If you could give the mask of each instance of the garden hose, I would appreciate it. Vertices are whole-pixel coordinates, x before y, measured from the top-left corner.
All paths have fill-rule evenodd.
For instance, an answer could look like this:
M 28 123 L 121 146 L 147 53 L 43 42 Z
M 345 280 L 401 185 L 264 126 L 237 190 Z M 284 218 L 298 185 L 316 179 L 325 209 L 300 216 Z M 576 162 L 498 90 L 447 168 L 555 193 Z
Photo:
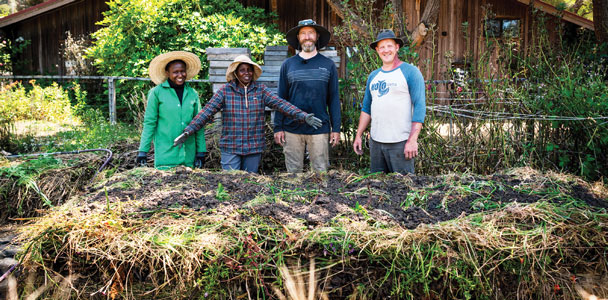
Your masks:
M 90 152 L 105 151 L 108 155 L 104 162 L 96 172 L 92 178 L 93 179 L 105 168 L 111 159 L 113 155 L 112 151 L 108 149 L 100 148 L 95 149 L 89 149 L 69 151 L 57 152 L 41 153 L 27 154 L 9 155 L 4 158 L 17 158 L 21 157 L 40 156 L 56 155 L 75 154 Z
M 14 264 L 0 277 L 0 282 L 1 282 L 10 275 L 10 273 L 20 264 L 18 263 Z

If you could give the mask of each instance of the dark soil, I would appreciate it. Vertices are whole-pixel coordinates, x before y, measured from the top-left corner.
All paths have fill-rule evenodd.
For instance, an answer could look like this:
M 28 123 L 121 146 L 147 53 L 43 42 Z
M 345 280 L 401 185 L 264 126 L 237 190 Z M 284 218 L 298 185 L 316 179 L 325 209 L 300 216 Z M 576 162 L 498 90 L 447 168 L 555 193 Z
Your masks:
M 292 222 L 302 221 L 309 227 L 323 225 L 341 216 L 357 220 L 395 224 L 411 229 L 421 224 L 430 224 L 450 220 L 462 215 L 499 208 L 511 202 L 530 203 L 545 199 L 555 202 L 568 201 L 568 197 L 556 197 L 551 199 L 541 192 L 531 192 L 519 187 L 530 183 L 511 176 L 501 175 L 482 177 L 467 176 L 459 177 L 440 177 L 389 175 L 373 175 L 366 178 L 355 174 L 332 171 L 327 174 L 283 174 L 271 176 L 263 176 L 238 172 L 214 172 L 184 168 L 175 172 L 166 172 L 149 169 L 137 169 L 112 179 L 106 183 L 92 188 L 86 200 L 89 204 L 89 209 L 102 208 L 107 199 L 114 201 L 141 200 L 143 205 L 137 208 L 126 208 L 126 212 L 145 217 L 146 213 L 171 208 L 188 208 L 211 214 L 233 215 L 235 211 L 249 210 L 251 214 L 272 218 L 284 224 Z M 607 199 L 601 199 L 583 185 L 562 183 L 569 197 L 587 203 L 590 207 L 604 208 L 608 207 Z M 536 188 L 542 190 L 543 186 L 539 183 Z
M 138 143 L 120 143 L 109 148 L 115 153 L 106 169 L 116 175 L 106 182 L 92 187 L 88 185 L 96 169 L 101 165 L 105 156 L 94 155 L 69 157 L 81 162 L 65 170 L 53 170 L 41 175 L 37 183 L 43 193 L 53 200 L 53 205 L 61 204 L 76 193 L 84 195 L 84 199 L 91 204 L 89 209 L 101 206 L 94 203 L 106 203 L 106 191 L 110 201 L 143 200 L 143 207 L 131 210 L 144 211 L 156 211 L 160 209 L 183 207 L 210 213 L 231 213 L 244 207 L 256 215 L 271 217 L 282 223 L 302 220 L 309 226 L 315 226 L 330 222 L 334 217 L 344 216 L 359 220 L 372 220 L 396 224 L 408 228 L 414 228 L 420 224 L 427 224 L 450 220 L 462 215 L 498 208 L 512 202 L 531 203 L 545 199 L 552 201 L 569 201 L 568 197 L 548 197 L 543 191 L 549 190 L 554 183 L 524 179 L 502 174 L 487 176 L 418 176 L 380 175 L 362 176 L 347 172 L 332 171 L 323 175 L 307 173 L 298 175 L 278 172 L 283 168 L 282 154 L 271 146 L 262 164 L 262 173 L 273 174 L 266 176 L 248 174 L 239 172 L 229 173 L 219 171 L 219 153 L 216 140 L 210 139 L 208 143 L 208 158 L 204 170 L 158 171 L 151 168 L 134 169 Z M 0 195 L 1 202 L 13 209 L 4 209 L 0 216 L 0 220 L 38 215 L 43 207 L 37 193 L 29 192 L 30 199 L 21 199 L 24 193 L 9 187 L 17 185 L 8 178 L 0 180 L 8 193 Z M 608 208 L 608 202 L 593 193 L 588 186 L 577 182 L 562 184 L 558 189 L 566 192 L 569 197 L 584 202 L 591 207 Z M 17 213 L 11 203 L 12 198 L 21 203 L 33 203 L 22 208 L 26 211 Z M 153 149 L 149 154 L 148 166 L 153 166 Z M 216 195 L 221 186 L 224 191 L 225 199 Z

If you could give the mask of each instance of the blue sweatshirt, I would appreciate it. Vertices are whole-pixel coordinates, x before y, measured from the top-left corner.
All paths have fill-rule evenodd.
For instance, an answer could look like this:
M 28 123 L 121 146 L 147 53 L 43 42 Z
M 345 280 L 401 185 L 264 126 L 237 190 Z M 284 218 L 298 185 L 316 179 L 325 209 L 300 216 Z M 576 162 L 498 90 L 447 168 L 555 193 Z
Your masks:
M 298 55 L 291 57 L 284 61 L 281 67 L 278 88 L 278 96 L 308 113 L 312 113 L 323 122 L 322 128 L 316 129 L 304 123 L 276 114 L 274 122 L 274 132 L 285 131 L 296 134 L 320 134 L 332 132 L 340 132 L 341 119 L 337 69 L 332 60 L 318 53 L 313 57 L 306 60 Z

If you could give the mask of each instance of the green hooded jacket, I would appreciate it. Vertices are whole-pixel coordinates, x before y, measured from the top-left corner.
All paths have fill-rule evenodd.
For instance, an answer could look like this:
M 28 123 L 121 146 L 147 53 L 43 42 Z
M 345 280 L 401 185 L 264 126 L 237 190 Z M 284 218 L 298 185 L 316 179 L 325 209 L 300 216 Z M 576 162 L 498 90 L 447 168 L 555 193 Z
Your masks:
M 192 167 L 197 152 L 206 152 L 206 145 L 205 141 L 204 130 L 200 130 L 194 135 L 189 137 L 182 146 L 173 147 L 173 140 L 181 134 L 186 127 L 197 114 L 201 108 L 200 102 L 197 92 L 186 83 L 185 84 L 183 96 L 181 105 L 176 93 L 174 89 L 170 87 L 168 81 L 164 81 L 163 83 L 151 89 L 148 94 L 148 100 L 143 123 L 143 129 L 141 137 L 139 151 L 145 152 L 149 152 L 152 141 L 155 145 L 154 158 L 154 164 L 157 169 L 165 169 L 181 165 Z

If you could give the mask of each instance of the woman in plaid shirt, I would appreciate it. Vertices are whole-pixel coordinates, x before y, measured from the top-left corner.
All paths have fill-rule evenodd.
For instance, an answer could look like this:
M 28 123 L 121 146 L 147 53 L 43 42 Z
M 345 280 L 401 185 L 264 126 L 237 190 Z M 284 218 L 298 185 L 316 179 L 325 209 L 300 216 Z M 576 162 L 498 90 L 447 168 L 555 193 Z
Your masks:
M 254 173 L 258 173 L 258 168 L 265 145 L 265 132 L 264 128 L 265 116 L 265 106 L 269 106 L 286 116 L 305 122 L 316 129 L 322 125 L 321 120 L 305 112 L 274 94 L 265 85 L 255 82 L 262 74 L 262 68 L 245 55 L 240 55 L 231 63 L 226 72 L 227 83 L 218 90 L 198 114 L 184 130 L 182 134 L 174 140 L 174 146 L 180 145 L 189 136 L 201 129 L 218 111 L 222 110 L 222 132 L 220 140 L 221 163 L 223 170 L 243 170 Z

